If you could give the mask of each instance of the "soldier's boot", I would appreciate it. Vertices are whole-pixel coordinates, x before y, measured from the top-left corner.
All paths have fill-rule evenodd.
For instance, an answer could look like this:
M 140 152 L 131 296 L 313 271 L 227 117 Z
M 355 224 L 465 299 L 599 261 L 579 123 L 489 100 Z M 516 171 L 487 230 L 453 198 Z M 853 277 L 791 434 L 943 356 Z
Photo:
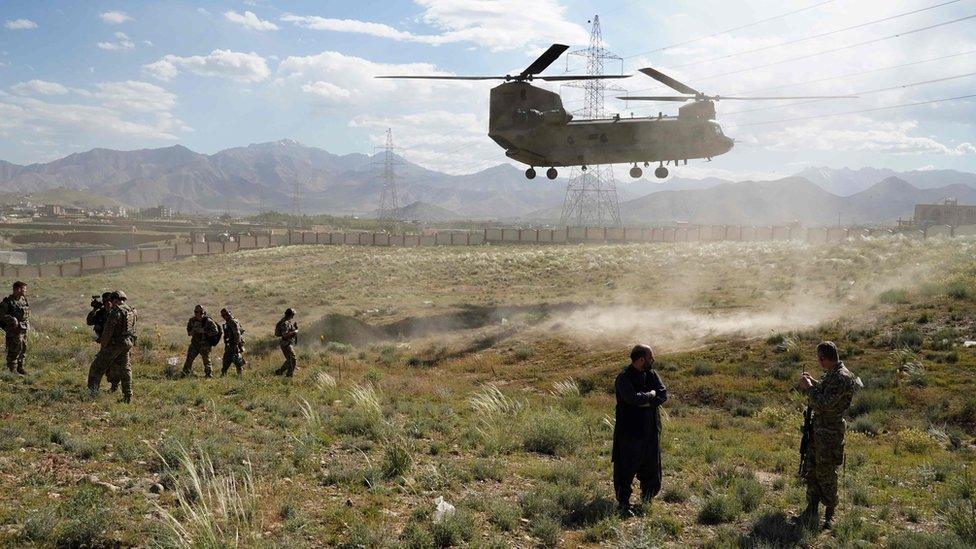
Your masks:
M 117 382 L 111 382 L 109 392 L 113 392 L 113 393 L 117 391 L 119 387 L 119 383 Z
M 119 401 L 121 403 L 129 404 L 131 401 L 131 394 L 124 394 Z
M 834 507 L 826 507 L 825 512 L 823 527 L 824 530 L 829 530 L 832 528 L 832 524 L 834 515 Z
M 276 375 L 283 375 L 288 367 L 284 365 L 273 372 Z
M 7 365 L 10 372 L 12 373 L 16 373 L 16 364 L 14 363 L 8 363 Z
M 16 369 L 16 373 L 22 375 L 26 375 L 26 372 L 22 364 L 19 364 Z

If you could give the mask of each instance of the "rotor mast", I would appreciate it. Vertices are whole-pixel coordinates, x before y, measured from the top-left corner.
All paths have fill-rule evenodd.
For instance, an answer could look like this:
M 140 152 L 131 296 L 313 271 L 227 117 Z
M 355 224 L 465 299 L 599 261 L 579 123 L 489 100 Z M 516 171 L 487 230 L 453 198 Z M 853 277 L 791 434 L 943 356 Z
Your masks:
M 585 168 L 574 167 L 571 171 L 570 180 L 567 186 L 560 222 L 567 226 L 620 226 L 619 204 L 616 191 L 612 165 L 596 165 Z M 585 56 L 588 74 L 592 76 L 602 76 L 606 60 L 623 60 L 605 48 L 603 43 L 599 15 L 595 15 L 592 21 L 589 47 L 571 52 L 570 55 Z M 605 96 L 607 87 L 602 78 L 595 78 L 568 85 L 582 88 L 584 92 L 584 106 L 581 114 L 586 118 L 593 119 L 605 117 Z

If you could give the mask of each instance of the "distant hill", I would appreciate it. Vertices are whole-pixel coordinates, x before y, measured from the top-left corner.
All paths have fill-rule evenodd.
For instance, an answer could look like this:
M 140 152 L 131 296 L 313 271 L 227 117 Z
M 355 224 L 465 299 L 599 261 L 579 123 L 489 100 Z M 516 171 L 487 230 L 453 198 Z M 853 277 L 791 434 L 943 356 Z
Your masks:
M 397 219 L 407 221 L 447 221 L 459 219 L 462 217 L 457 213 L 435 205 L 419 201 L 416 201 L 408 205 L 398 208 L 395 213 Z
M 822 167 L 811 167 L 803 170 L 796 175 L 804 178 L 819 186 L 827 191 L 840 196 L 850 196 L 865 190 L 877 183 L 891 177 L 897 177 L 907 182 L 918 189 L 931 189 L 951 185 L 960 184 L 976 187 L 976 174 L 951 170 L 919 170 L 904 172 L 898 172 L 888 169 L 869 168 L 851 169 L 847 168 L 837 169 Z
M 916 203 L 934 203 L 945 197 L 954 197 L 965 203 L 976 203 L 976 188 L 958 184 L 931 189 L 919 189 L 898 177 L 890 177 L 852 196 L 844 197 L 830 193 L 801 176 L 771 181 L 751 181 L 723 184 L 707 189 L 658 192 L 620 204 L 622 222 L 626 224 L 649 224 L 679 222 L 706 224 L 731 224 L 760 225 L 799 221 L 809 226 L 837 224 L 839 214 L 841 223 L 881 223 L 912 216 Z
M 68 201 L 72 204 L 119 204 L 135 207 L 165 205 L 182 212 L 256 212 L 266 210 L 290 211 L 297 190 L 305 213 L 374 216 L 381 186 L 377 176 L 377 158 L 363 154 L 338 155 L 288 139 L 223 150 L 207 156 L 182 146 L 126 151 L 95 149 L 42 164 L 20 165 L 0 161 L 0 196 L 15 201 L 21 194 L 32 193 L 36 202 Z M 797 176 L 774 181 L 734 182 L 716 178 L 695 179 L 674 177 L 661 183 L 651 177 L 632 181 L 623 170 L 617 170 L 617 190 L 625 223 L 688 221 L 704 223 L 760 223 L 799 220 L 806 222 L 835 222 L 838 214 L 845 220 L 875 222 L 910 215 L 913 203 L 951 196 L 974 204 L 970 191 L 976 187 L 976 174 L 945 170 L 901 172 L 875 168 L 851 169 L 808 168 Z M 495 219 L 557 222 L 565 196 L 566 179 L 551 181 L 543 177 L 526 181 L 522 169 L 504 163 L 471 174 L 453 175 L 432 171 L 402 159 L 398 172 L 398 195 L 406 218 L 435 220 L 460 219 Z M 564 178 L 572 172 L 562 168 Z

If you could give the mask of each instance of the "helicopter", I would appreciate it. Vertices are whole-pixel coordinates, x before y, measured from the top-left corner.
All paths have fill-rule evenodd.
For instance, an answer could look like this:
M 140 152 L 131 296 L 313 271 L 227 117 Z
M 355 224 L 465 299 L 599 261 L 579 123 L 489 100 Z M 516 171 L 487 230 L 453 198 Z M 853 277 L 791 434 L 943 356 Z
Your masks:
M 715 101 L 724 100 L 756 100 L 852 98 L 857 96 L 814 96 L 752 97 L 707 95 L 653 68 L 644 68 L 639 71 L 682 94 L 675 96 L 623 96 L 617 98 L 629 101 L 683 102 L 677 116 L 622 117 L 618 114 L 608 118 L 578 120 L 564 108 L 560 94 L 530 84 L 533 80 L 562 81 L 629 78 L 633 75 L 539 75 L 570 47 L 554 43 L 521 73 L 515 75 L 483 76 L 390 75 L 375 77 L 390 79 L 465 80 L 505 80 L 490 91 L 488 136 L 504 149 L 506 156 L 529 166 L 525 171 L 526 179 L 535 179 L 537 166 L 549 166 L 545 176 L 552 181 L 558 176 L 557 167 L 580 166 L 584 172 L 588 165 L 617 164 L 634 164 L 628 173 L 635 179 L 644 175 L 641 166 L 659 163 L 653 174 L 660 179 L 668 177 L 667 163 L 676 166 L 682 161 L 686 166 L 689 159 L 711 159 L 732 150 L 735 140 L 726 136 L 716 121 Z

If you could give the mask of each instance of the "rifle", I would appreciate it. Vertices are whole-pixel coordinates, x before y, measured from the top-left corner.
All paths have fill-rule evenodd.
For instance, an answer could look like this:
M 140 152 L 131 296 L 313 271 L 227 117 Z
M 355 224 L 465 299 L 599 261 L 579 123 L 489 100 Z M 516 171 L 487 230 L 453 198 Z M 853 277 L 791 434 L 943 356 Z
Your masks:
M 807 406 L 804 412 L 804 422 L 801 431 L 802 435 L 799 452 L 800 454 L 800 461 L 798 475 L 803 476 L 805 471 L 807 451 L 809 446 L 813 431 L 812 418 L 812 410 L 810 406 Z

